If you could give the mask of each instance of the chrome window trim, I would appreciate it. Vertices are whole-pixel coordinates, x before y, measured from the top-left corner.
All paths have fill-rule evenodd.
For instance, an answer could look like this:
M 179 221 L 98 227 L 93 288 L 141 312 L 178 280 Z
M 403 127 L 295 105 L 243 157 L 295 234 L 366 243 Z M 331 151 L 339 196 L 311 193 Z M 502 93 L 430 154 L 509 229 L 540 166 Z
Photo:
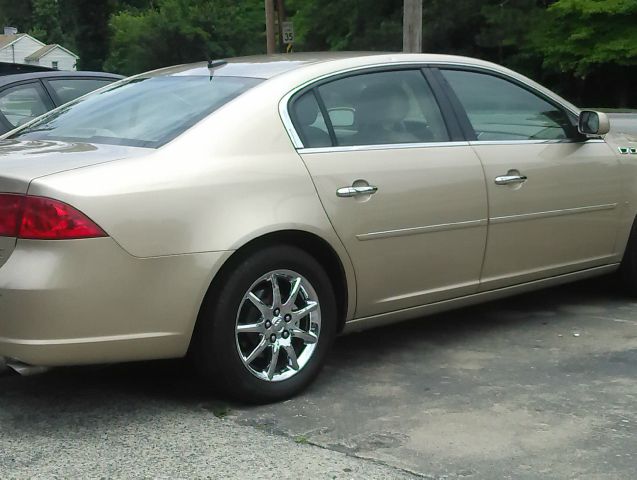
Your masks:
M 313 84 L 334 76 L 387 67 L 405 67 L 412 66 L 419 69 L 435 66 L 468 67 L 493 73 L 523 83 L 533 92 L 541 93 L 536 88 L 497 69 L 468 62 L 451 62 L 440 60 L 418 62 L 410 61 L 386 62 L 354 67 L 343 69 L 316 77 L 297 86 L 286 94 L 279 102 L 279 115 L 296 150 L 304 149 L 306 153 L 318 153 L 318 149 L 324 153 L 336 148 L 351 148 L 349 147 L 320 147 L 306 148 L 294 127 L 289 111 L 289 103 L 292 97 L 301 90 Z M 577 116 L 579 112 L 562 103 L 558 99 L 548 95 L 557 104 L 565 110 Z M 394 148 L 399 145 L 405 144 L 391 144 L 391 146 L 385 145 L 380 145 L 381 149 Z M 515 142 L 538 143 L 538 140 L 520 140 Z M 439 146 L 443 143 L 468 143 L 466 142 L 436 142 Z M 408 145 L 419 145 L 428 146 L 432 143 L 410 144 Z M 470 142 L 476 144 L 483 143 L 479 140 Z M 374 147 L 377 145 L 359 146 L 362 147 Z M 407 148 L 416 148 L 412 146 Z M 539 142 L 547 142 L 543 140 Z
M 393 144 L 363 145 L 328 147 L 318 147 L 308 148 L 302 147 L 297 149 L 299 154 L 312 154 L 327 153 L 350 152 L 356 152 L 382 150 L 411 149 L 416 148 L 435 148 L 469 146 L 494 145 L 515 145 L 538 144 L 558 144 L 581 143 L 606 143 L 601 139 L 591 139 L 584 142 L 577 142 L 570 139 L 558 140 L 522 140 L 500 141 L 458 141 L 436 142 Z
M 578 141 L 571 139 L 547 139 L 543 140 L 537 139 L 529 139 L 527 140 L 522 139 L 518 140 L 483 140 L 485 141 L 477 140 L 468 142 L 471 146 L 488 145 L 511 145 L 534 144 L 558 144 L 573 143 L 577 144 L 588 143 L 605 143 L 604 139 L 589 139 L 583 142 Z
M 362 145 L 346 146 L 326 147 L 302 148 L 298 149 L 298 154 L 336 153 L 337 152 L 355 152 L 381 150 L 412 149 L 417 148 L 432 148 L 465 146 L 469 146 L 469 142 L 465 141 L 458 141 L 454 142 L 449 141 L 445 142 L 435 142 L 413 143 L 382 144 L 372 145 Z

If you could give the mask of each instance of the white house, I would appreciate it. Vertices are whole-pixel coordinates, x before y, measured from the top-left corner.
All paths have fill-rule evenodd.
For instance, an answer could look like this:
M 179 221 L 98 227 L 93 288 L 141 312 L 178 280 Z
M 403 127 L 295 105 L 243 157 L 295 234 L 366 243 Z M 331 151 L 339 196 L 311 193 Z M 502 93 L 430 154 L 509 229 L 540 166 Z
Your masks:
M 0 35 L 0 62 L 37 65 L 62 70 L 76 70 L 76 65 L 79 58 L 76 54 L 57 44 L 46 45 L 30 35 L 23 33 L 16 33 L 15 29 L 4 27 L 5 34 Z

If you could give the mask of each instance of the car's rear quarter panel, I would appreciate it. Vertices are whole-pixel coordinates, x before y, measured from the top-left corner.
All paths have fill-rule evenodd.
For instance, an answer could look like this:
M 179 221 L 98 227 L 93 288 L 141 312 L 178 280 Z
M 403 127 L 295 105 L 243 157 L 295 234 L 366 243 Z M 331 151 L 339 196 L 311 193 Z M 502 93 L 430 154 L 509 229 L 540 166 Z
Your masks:
M 36 365 L 60 365 L 177 357 L 186 353 L 199 306 L 212 276 L 229 256 L 229 252 L 215 252 L 141 259 L 127 253 L 110 238 L 45 242 L 34 240 L 18 240 L 18 246 L 0 271 L 0 354 Z
M 269 233 L 285 230 L 298 230 L 317 235 L 330 244 L 341 259 L 349 286 L 348 318 L 354 312 L 355 300 L 354 274 L 346 252 L 335 233 L 321 204 L 309 174 L 292 145 L 279 116 L 278 102 L 282 95 L 279 88 L 270 89 L 266 83 L 230 103 L 171 143 L 145 157 L 128 159 L 61 173 L 37 179 L 30 186 L 29 193 L 57 198 L 78 208 L 98 224 L 131 256 L 140 259 L 186 255 L 204 252 L 233 252 L 252 240 Z M 178 283 L 181 273 L 168 270 L 163 274 Z

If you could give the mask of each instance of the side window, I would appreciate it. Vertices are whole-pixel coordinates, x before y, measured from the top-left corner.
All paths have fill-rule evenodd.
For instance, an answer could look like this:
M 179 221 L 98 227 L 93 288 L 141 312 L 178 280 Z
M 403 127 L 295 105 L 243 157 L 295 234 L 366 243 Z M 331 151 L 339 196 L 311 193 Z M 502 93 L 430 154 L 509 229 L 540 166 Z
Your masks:
M 50 108 L 46 100 L 46 93 L 39 83 L 35 82 L 10 87 L 0 92 L 0 111 L 8 123 L 15 127 L 22 125 L 47 112 Z
M 111 80 L 103 79 L 93 79 L 86 78 L 84 79 L 47 79 L 47 82 L 55 92 L 61 104 L 69 102 L 92 91 L 103 87 L 111 83 Z
M 292 116 L 298 132 L 305 147 L 310 148 L 332 146 L 331 140 L 324 118 L 320 111 L 318 103 L 313 92 L 309 91 L 296 99 L 292 107 Z
M 427 82 L 419 70 L 401 70 L 397 71 L 361 74 L 337 80 L 320 86 L 318 91 L 326 106 L 338 145 L 368 145 L 437 142 L 449 141 L 449 136 L 440 109 Z
M 552 140 L 569 138 L 573 128 L 566 113 L 562 110 L 531 92 L 509 81 L 492 75 L 468 71 L 454 70 L 441 70 L 442 74 L 455 93 L 465 110 L 478 140 Z

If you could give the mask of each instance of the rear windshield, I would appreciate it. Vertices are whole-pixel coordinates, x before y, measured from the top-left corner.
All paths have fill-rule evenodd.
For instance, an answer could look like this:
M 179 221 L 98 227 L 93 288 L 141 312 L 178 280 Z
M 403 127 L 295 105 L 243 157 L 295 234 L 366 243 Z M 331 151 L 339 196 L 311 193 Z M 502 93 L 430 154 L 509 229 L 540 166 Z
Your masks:
M 50 140 L 86 142 L 156 148 L 168 142 L 226 103 L 262 81 L 261 79 L 241 77 L 175 76 L 160 76 L 145 78 L 135 78 L 94 93 L 66 105 L 56 111 L 50 113 L 10 137 L 28 140 Z

